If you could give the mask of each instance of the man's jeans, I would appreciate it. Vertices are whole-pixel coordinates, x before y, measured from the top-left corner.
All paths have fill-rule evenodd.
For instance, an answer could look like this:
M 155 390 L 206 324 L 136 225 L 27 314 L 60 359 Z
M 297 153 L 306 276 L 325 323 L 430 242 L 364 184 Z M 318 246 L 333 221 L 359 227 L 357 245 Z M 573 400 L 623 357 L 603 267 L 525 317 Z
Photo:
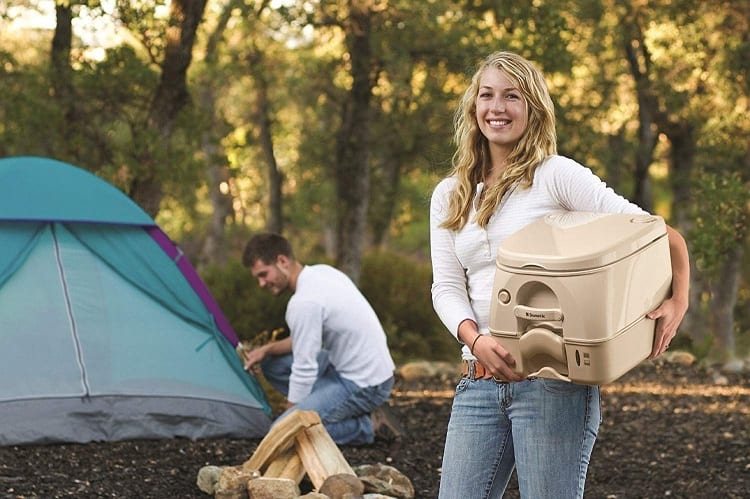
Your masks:
M 374 433 L 370 413 L 388 400 L 394 381 L 392 377 L 381 384 L 364 388 L 341 376 L 328 361 L 327 353 L 323 350 L 318 357 L 319 368 L 318 377 L 309 395 L 279 416 L 277 420 L 296 409 L 317 411 L 326 429 L 336 444 L 341 445 L 348 444 L 355 445 L 368 444 L 374 442 Z M 289 379 L 291 373 L 292 354 L 280 356 L 269 356 L 261 362 L 261 368 L 265 377 L 272 386 L 287 397 L 288 393 Z
M 582 498 L 588 464 L 601 421 L 600 395 L 599 388 L 543 378 L 529 379 L 514 383 L 498 383 L 493 380 L 473 380 L 463 377 L 457 386 L 445 444 L 439 498 L 444 499 L 480 499 L 501 497 L 516 466 L 521 497 L 533 499 L 565 499 Z

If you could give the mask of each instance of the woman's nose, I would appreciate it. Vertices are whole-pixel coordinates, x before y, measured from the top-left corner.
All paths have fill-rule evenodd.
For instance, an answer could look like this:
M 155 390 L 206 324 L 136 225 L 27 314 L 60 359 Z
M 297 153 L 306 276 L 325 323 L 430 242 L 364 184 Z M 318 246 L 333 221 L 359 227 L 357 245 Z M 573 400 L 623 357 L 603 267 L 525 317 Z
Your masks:
M 503 98 L 501 97 L 496 97 L 498 98 L 493 99 L 491 108 L 496 111 L 501 112 L 505 110 L 505 102 Z

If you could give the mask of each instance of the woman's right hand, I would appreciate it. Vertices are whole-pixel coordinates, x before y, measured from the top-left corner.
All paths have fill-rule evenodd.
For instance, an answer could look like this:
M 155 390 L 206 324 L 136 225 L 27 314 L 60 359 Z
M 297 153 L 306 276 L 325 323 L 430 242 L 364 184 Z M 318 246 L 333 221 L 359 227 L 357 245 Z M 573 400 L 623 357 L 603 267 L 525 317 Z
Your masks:
M 479 361 L 496 379 L 504 381 L 520 381 L 524 379 L 512 370 L 516 363 L 511 354 L 498 342 L 488 335 L 482 335 L 478 332 L 478 328 L 476 322 L 470 319 L 466 319 L 459 324 L 457 335 L 465 344 L 469 345 L 471 352 Z
M 474 340 L 472 353 L 487 370 L 492 374 L 495 379 L 509 382 L 522 381 L 524 378 L 516 373 L 513 369 L 516 363 L 512 355 L 498 342 L 488 335 L 482 335 Z

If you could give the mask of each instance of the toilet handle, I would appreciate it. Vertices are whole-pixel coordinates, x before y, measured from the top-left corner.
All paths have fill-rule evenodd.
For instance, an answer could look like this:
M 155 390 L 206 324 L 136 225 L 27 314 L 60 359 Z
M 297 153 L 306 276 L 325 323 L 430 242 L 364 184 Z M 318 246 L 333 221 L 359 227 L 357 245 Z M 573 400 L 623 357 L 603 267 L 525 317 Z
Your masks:
M 548 308 L 539 308 L 520 305 L 514 306 L 514 315 L 518 318 L 529 320 L 554 321 L 563 321 L 563 314 L 560 309 Z
M 564 341 L 562 337 L 550 331 L 543 328 L 533 328 L 522 335 L 519 342 L 521 352 L 524 358 L 531 358 L 537 355 L 545 355 L 550 357 L 563 364 L 567 365 L 567 359 Z

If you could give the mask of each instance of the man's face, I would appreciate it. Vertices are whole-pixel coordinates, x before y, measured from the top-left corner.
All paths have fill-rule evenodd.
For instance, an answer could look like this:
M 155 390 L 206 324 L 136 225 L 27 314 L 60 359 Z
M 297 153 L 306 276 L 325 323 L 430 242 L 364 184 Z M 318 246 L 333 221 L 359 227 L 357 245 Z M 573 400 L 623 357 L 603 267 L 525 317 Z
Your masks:
M 287 270 L 288 259 L 282 255 L 277 257 L 276 261 L 270 264 L 266 264 L 261 260 L 256 260 L 250 269 L 252 274 L 258 281 L 261 288 L 266 289 L 274 295 L 278 295 L 288 289 L 290 284 L 289 274 Z

